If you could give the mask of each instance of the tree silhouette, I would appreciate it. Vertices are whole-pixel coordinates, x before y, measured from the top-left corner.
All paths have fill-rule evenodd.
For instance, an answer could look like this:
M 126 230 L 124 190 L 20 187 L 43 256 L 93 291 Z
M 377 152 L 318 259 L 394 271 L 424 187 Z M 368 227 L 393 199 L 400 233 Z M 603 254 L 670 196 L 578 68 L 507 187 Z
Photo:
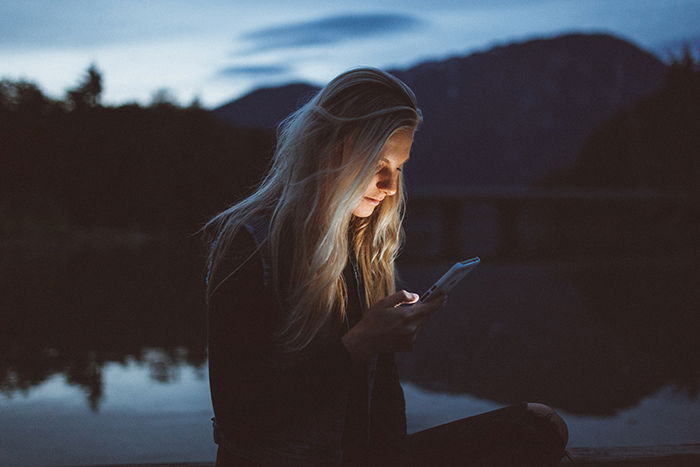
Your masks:
M 672 55 L 666 78 L 666 87 L 673 89 L 696 85 L 697 87 L 697 82 L 700 78 L 700 62 L 696 61 L 688 44 L 685 44 L 681 56 Z
M 584 145 L 575 165 L 569 169 L 550 176 L 544 180 L 543 185 L 591 187 L 619 189 L 651 189 L 668 191 L 697 192 L 700 186 L 700 160 L 697 156 L 700 145 L 700 66 L 686 46 L 683 56 L 674 58 L 668 69 L 664 87 L 631 107 L 622 110 L 597 128 L 590 136 Z
M 118 230 L 131 229 L 146 231 L 195 231 L 206 218 L 248 192 L 260 178 L 272 152 L 273 136 L 271 131 L 235 128 L 219 120 L 195 101 L 187 107 L 179 105 L 167 90 L 157 91 L 148 107 L 133 104 L 114 107 L 100 105 L 102 76 L 95 66 L 91 64 L 77 86 L 67 91 L 65 101 L 55 101 L 45 96 L 37 85 L 24 81 L 0 81 L 0 138 L 2 142 L 0 164 L 0 230 L 64 231 L 73 227 L 82 228 L 105 227 Z
M 177 98 L 171 90 L 167 88 L 160 88 L 153 93 L 151 97 L 151 106 L 156 107 L 160 106 L 171 107 L 177 107 L 178 103 Z
M 53 106 L 54 102 L 43 94 L 40 88 L 35 84 L 31 82 L 22 80 L 18 81 L 2 80 L 0 83 L 0 112 L 18 112 L 35 116 L 39 116 L 44 114 Z
M 87 70 L 81 82 L 74 88 L 67 90 L 66 103 L 69 110 L 83 110 L 87 108 L 93 108 L 100 105 L 102 90 L 103 92 L 102 76 L 95 64 L 91 64 Z

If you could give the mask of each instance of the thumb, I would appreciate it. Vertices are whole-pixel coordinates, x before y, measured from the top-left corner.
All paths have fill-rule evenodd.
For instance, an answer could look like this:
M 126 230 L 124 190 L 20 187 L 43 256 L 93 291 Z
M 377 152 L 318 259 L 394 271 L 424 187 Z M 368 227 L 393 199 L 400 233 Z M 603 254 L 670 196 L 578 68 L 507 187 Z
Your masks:
M 412 303 L 418 300 L 419 296 L 417 294 L 409 292 L 405 290 L 401 290 L 383 299 L 377 304 L 385 308 L 395 307 L 403 303 Z

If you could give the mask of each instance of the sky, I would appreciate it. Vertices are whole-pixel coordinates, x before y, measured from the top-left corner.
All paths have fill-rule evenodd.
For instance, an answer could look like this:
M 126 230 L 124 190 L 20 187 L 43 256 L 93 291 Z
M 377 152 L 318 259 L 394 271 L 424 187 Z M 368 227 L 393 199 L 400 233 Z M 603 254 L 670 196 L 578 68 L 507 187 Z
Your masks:
M 113 105 L 131 102 L 149 103 L 157 91 L 165 90 L 183 105 L 196 99 L 210 109 L 258 88 L 299 81 L 323 84 L 342 71 L 355 66 L 374 66 L 382 68 L 406 68 L 423 61 L 466 55 L 498 45 L 573 32 L 615 34 L 665 59 L 669 50 L 678 51 L 685 41 L 700 53 L 700 0 L 356 0 L 352 2 L 293 0 L 1 0 L 0 5 L 0 78 L 29 80 L 38 84 L 48 95 L 58 98 L 78 83 L 91 63 L 103 73 L 103 103 Z

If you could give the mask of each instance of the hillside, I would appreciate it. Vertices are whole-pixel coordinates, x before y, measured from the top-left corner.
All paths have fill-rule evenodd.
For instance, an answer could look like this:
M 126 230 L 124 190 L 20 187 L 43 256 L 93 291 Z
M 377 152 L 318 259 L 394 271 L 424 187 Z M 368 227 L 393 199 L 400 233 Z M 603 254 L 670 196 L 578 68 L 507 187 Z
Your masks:
M 257 89 L 239 99 L 217 108 L 213 112 L 216 116 L 238 127 L 272 129 L 276 126 L 277 122 L 298 108 L 316 92 L 318 88 L 308 84 L 296 83 L 278 87 Z
M 574 165 L 565 170 L 552 173 L 542 180 L 542 185 L 552 187 L 568 187 L 573 186 L 602 189 L 619 188 L 673 192 L 698 193 L 700 186 L 700 160 L 697 155 L 700 144 L 700 62 L 695 62 L 688 49 L 684 58 L 675 60 L 669 67 L 665 84 L 661 89 L 638 101 L 633 106 L 621 110 L 597 128 L 586 141 Z
M 416 138 L 412 159 L 406 172 L 414 188 L 439 185 L 460 186 L 524 186 L 532 183 L 550 171 L 570 166 L 592 130 L 615 113 L 662 86 L 666 68 L 663 63 L 651 54 L 622 39 L 607 35 L 572 34 L 549 39 L 542 39 L 496 47 L 486 51 L 440 61 L 422 63 L 408 69 L 392 71 L 414 89 L 424 114 L 425 122 Z M 296 105 L 308 98 L 314 89 L 308 85 L 299 84 L 259 90 L 214 110 L 214 114 L 235 125 L 272 128 Z

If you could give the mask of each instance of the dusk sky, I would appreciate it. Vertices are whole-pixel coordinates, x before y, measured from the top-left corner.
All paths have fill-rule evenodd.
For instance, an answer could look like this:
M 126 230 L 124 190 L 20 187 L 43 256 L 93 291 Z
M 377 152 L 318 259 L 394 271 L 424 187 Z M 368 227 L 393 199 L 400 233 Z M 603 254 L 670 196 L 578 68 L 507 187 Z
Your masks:
M 603 32 L 615 34 L 665 58 L 668 50 L 678 51 L 684 40 L 700 51 L 700 0 L 401 0 L 338 2 L 262 0 L 3 0 L 0 4 L 0 78 L 32 80 L 53 97 L 62 97 L 65 89 L 74 85 L 92 62 L 104 73 L 104 103 L 115 104 L 136 101 L 147 104 L 156 90 L 166 88 L 184 105 L 197 96 L 206 107 L 214 107 L 255 88 L 293 81 L 323 83 L 347 68 L 362 65 L 401 69 L 423 61 L 485 50 L 495 45 L 537 37 L 550 37 L 567 32 Z

